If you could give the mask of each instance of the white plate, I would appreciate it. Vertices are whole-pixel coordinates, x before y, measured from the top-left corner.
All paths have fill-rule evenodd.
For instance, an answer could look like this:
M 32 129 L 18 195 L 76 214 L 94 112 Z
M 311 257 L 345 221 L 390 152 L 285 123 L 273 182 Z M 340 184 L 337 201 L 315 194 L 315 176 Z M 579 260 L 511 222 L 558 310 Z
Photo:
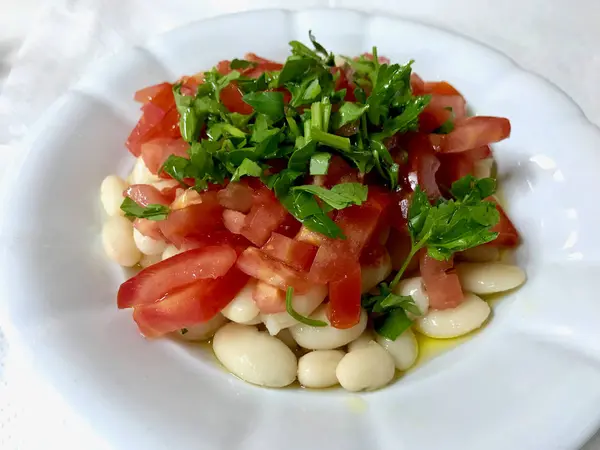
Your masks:
M 40 372 L 49 379 L 109 443 L 120 449 L 211 448 L 234 449 L 303 449 L 308 447 L 346 449 L 576 449 L 600 423 L 600 303 L 595 290 L 600 269 L 599 223 L 594 191 L 600 164 L 600 132 L 586 121 L 579 109 L 563 94 L 542 79 L 520 69 L 502 55 L 459 36 L 403 20 L 332 10 L 299 12 L 263 11 L 217 18 L 185 27 L 103 62 L 54 106 L 30 142 L 28 153 L 5 190 L 1 228 L 3 251 L 0 267 L 7 316 L 18 337 L 28 346 Z M 353 396 L 342 391 L 266 390 L 247 385 L 218 368 L 209 358 L 168 340 L 147 342 L 139 336 L 128 311 L 117 311 L 114 294 L 125 275 L 104 257 L 98 244 L 102 218 L 97 192 L 104 175 L 120 170 L 122 174 L 131 163 L 123 144 L 139 113 L 131 94 L 140 87 L 210 67 L 221 59 L 238 57 L 249 51 L 282 61 L 290 39 L 306 40 L 309 28 L 328 49 L 353 56 L 378 45 L 379 53 L 401 63 L 414 57 L 416 71 L 426 79 L 448 79 L 462 91 L 477 114 L 508 116 L 514 125 L 512 137 L 494 148 L 510 213 L 525 239 L 517 258 L 530 277 L 524 288 L 500 302 L 490 325 L 473 340 L 419 368 L 394 385 L 374 393 Z

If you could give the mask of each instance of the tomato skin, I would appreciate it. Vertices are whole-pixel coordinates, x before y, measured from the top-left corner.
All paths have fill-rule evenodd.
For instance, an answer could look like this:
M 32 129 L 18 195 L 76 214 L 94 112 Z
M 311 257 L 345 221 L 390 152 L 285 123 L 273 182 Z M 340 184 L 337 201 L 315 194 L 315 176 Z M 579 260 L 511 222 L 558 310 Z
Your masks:
M 492 246 L 515 247 L 520 243 L 520 237 L 518 231 L 500 205 L 492 198 L 486 199 L 494 202 L 500 215 L 500 221 L 491 231 L 499 233 L 498 237 L 493 241 L 487 244 Z
M 438 198 L 441 194 L 436 179 L 436 174 L 440 166 L 440 162 L 427 136 L 421 133 L 417 133 L 410 138 L 408 145 L 408 172 L 405 178 L 413 191 L 418 184 L 430 199 Z
M 198 234 L 184 238 L 180 246 L 183 251 L 198 248 L 203 248 L 208 246 L 223 245 L 227 245 L 233 248 L 239 256 L 243 251 L 252 244 L 242 236 L 234 234 L 227 230 L 220 230 L 220 229 L 202 234 Z
M 431 132 L 442 126 L 448 120 L 465 118 L 466 114 L 466 103 L 463 97 L 459 95 L 432 95 L 430 102 L 419 117 L 419 130 L 426 133 Z M 451 107 L 451 111 L 447 109 Z
M 141 145 L 141 156 L 149 170 L 154 174 L 158 174 L 160 169 L 169 156 L 173 155 L 190 159 L 187 151 L 189 148 L 189 144 L 182 139 L 174 139 L 166 137 L 154 139 Z M 165 175 L 170 178 L 168 174 Z
M 230 246 L 215 246 L 192 250 L 184 252 L 145 268 L 133 277 L 121 284 L 117 296 L 117 304 L 120 309 L 157 302 L 169 292 L 191 283 L 199 279 L 210 278 L 216 278 L 224 275 L 234 264 L 237 258 L 236 253 Z
M 351 167 L 348 162 L 338 155 L 333 155 L 330 161 L 327 175 L 325 175 L 325 187 L 330 188 L 335 185 L 342 183 L 355 182 L 359 182 L 359 174 L 358 169 Z
M 218 201 L 216 192 L 206 192 L 201 195 L 202 202 L 190 205 L 181 209 L 171 211 L 168 216 L 167 219 L 159 222 L 161 231 L 168 241 L 169 241 L 179 248 L 183 242 L 185 238 L 197 235 L 202 235 L 223 228 L 222 217 L 222 208 Z
M 248 275 L 282 290 L 286 290 L 289 286 L 293 287 L 296 293 L 305 293 L 310 287 L 305 275 L 297 271 L 286 264 L 280 261 L 275 260 L 258 249 L 253 247 L 248 247 L 239 257 L 236 264 L 239 269 Z
M 439 151 L 445 153 L 460 152 L 488 145 L 492 143 L 498 142 L 510 136 L 511 128 L 509 119 L 498 117 L 475 116 L 462 119 L 456 122 L 455 128 L 452 132 L 433 141 L 434 145 L 439 146 Z
M 410 81 L 412 90 L 414 95 L 421 95 L 425 93 L 425 83 L 421 77 L 417 74 L 413 72 L 411 74 Z
M 461 93 L 449 83 L 445 81 L 438 82 L 423 82 L 423 92 L 428 93 L 442 95 L 448 95 L 452 96 L 457 95 L 462 97 Z
M 168 293 L 160 302 L 134 307 L 133 317 L 143 335 L 149 338 L 158 337 L 171 332 L 200 323 L 206 322 L 211 319 L 230 303 L 243 287 L 247 284 L 249 277 L 240 271 L 236 267 L 232 267 L 224 276 L 214 279 L 202 279 Z
M 440 261 L 427 255 L 426 251 L 423 251 L 420 258 L 420 266 L 421 274 L 426 291 L 429 298 L 430 308 L 440 310 L 453 308 L 461 304 L 464 297 L 460 283 L 457 274 L 452 271 L 453 265 L 453 260 L 444 261 Z
M 253 108 L 242 100 L 243 95 L 239 88 L 233 83 L 231 83 L 226 86 L 220 91 L 220 97 L 221 101 L 230 112 L 235 112 L 246 115 L 253 113 Z
M 242 230 L 244 226 L 246 215 L 240 212 L 227 209 L 223 211 L 223 222 L 225 227 L 232 233 L 240 235 Z
M 247 185 L 240 183 L 234 182 L 229 184 L 223 189 L 222 189 L 217 193 L 220 204 L 225 208 L 243 213 L 247 213 L 251 209 L 253 202 L 253 192 Z
M 167 89 L 172 89 L 172 84 L 165 82 L 150 86 L 141 89 L 135 92 L 134 96 L 134 100 L 140 103 L 145 104 L 152 101 L 159 93 Z
M 276 287 L 261 281 L 258 281 L 255 286 L 253 293 L 253 299 L 262 314 L 272 314 L 286 311 L 286 293 Z
M 261 247 L 261 251 L 270 256 L 289 265 L 291 267 L 300 271 L 307 271 L 310 267 L 315 257 L 317 251 L 317 247 L 308 243 L 294 240 L 275 232 L 273 232 L 267 242 Z
M 342 279 L 329 283 L 329 294 L 328 317 L 331 324 L 334 328 L 342 329 L 346 329 L 355 325 L 359 322 L 361 313 L 361 271 L 359 262 L 355 262 L 353 268 Z
M 145 207 L 151 204 L 156 204 L 168 206 L 170 204 L 169 199 L 153 186 L 146 184 L 137 184 L 129 186 L 125 191 L 123 195 L 130 198 L 138 204 Z

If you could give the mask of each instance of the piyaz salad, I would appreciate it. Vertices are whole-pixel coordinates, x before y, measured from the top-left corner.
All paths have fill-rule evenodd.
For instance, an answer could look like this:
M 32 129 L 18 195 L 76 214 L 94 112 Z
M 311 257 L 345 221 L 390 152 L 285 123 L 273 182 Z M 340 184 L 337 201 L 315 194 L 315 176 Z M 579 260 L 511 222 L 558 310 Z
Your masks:
M 297 380 L 306 388 L 325 388 L 339 384 L 350 391 L 379 389 L 415 364 L 419 351 L 415 332 L 437 339 L 455 338 L 480 328 L 490 316 L 490 306 L 483 296 L 516 288 L 526 280 L 520 267 L 499 262 L 499 252 L 518 246 L 519 234 L 495 198 L 496 180 L 491 177 L 494 159 L 489 145 L 509 137 L 510 121 L 498 117 L 468 116 L 464 97 L 449 82 L 425 82 L 412 71 L 412 61 L 402 66 L 378 55 L 377 49 L 354 58 L 333 56 L 308 33 L 313 47 L 290 41 L 291 54 L 282 65 L 250 53 L 245 58 L 222 61 L 209 71 L 141 89 L 135 95 L 143 113 L 125 144 L 137 160 L 126 181 L 112 174 L 101 183 L 101 201 L 108 215 L 101 234 L 106 254 L 119 265 L 142 269 L 118 288 L 117 307 L 131 310 L 140 332 L 148 339 L 169 335 L 187 341 L 211 341 L 215 355 L 227 370 L 249 383 L 269 387 L 284 387 Z

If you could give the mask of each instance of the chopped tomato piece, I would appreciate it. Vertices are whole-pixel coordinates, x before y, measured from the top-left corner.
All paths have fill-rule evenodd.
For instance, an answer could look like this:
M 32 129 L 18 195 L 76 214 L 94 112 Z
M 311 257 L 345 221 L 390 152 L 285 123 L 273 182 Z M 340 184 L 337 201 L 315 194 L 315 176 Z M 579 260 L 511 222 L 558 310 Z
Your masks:
M 160 169 L 169 156 L 173 155 L 186 158 L 190 158 L 187 152 L 189 148 L 189 144 L 182 139 L 174 139 L 166 137 L 162 137 L 146 142 L 141 145 L 141 156 L 149 170 L 154 174 L 158 174 Z
M 246 217 L 244 225 L 241 230 L 241 234 L 257 246 L 262 246 L 269 238 L 272 232 L 278 228 L 284 221 L 288 213 L 279 202 L 273 201 L 254 205 Z
M 214 279 L 202 279 L 168 293 L 160 302 L 135 307 L 133 317 L 143 335 L 150 338 L 155 337 L 200 323 L 206 322 L 211 319 L 233 300 L 242 288 L 247 284 L 249 277 L 233 266 L 224 276 Z
M 425 289 L 429 298 L 429 303 L 431 308 L 440 310 L 452 308 L 456 307 L 462 302 L 464 297 L 458 276 L 453 270 L 453 260 L 441 261 L 428 256 L 426 252 L 423 252 L 420 259 L 420 269 Z
M 227 209 L 223 211 L 223 222 L 225 227 L 232 233 L 237 234 L 241 234 L 242 229 L 244 226 L 246 215 L 240 212 Z
M 463 97 L 459 95 L 432 95 L 430 102 L 419 117 L 419 130 L 423 132 L 431 132 L 439 128 L 447 121 L 460 119 L 466 117 L 466 103 Z
M 220 91 L 220 97 L 221 101 L 230 112 L 236 112 L 242 114 L 252 114 L 253 108 L 242 100 L 243 95 L 239 88 L 233 83 L 231 83 L 226 86 Z
M 261 281 L 258 281 L 255 286 L 253 293 L 253 298 L 260 312 L 264 314 L 272 314 L 282 312 L 286 310 L 286 293 L 280 289 L 276 287 Z
M 457 95 L 462 97 L 459 91 L 455 88 L 449 83 L 445 81 L 439 82 L 424 82 L 423 87 L 424 92 L 427 93 L 442 95 L 448 95 L 452 96 Z
M 499 233 L 498 237 L 487 245 L 498 246 L 513 247 L 517 246 L 520 240 L 519 234 L 516 228 L 513 224 L 500 205 L 492 198 L 486 199 L 496 202 L 496 208 L 500 215 L 500 221 L 491 231 Z
M 412 193 L 407 189 L 401 189 L 398 191 L 391 194 L 392 201 L 388 213 L 388 218 L 390 226 L 395 229 L 401 231 L 405 231 L 407 224 L 408 210 Z
M 439 186 L 447 190 L 451 187 L 452 183 L 468 174 L 473 174 L 475 162 L 482 159 L 487 158 L 492 156 L 491 150 L 489 146 L 485 145 L 480 147 L 462 152 L 454 153 L 439 153 L 437 156 L 441 164 L 439 169 L 436 174 L 436 178 Z
M 393 270 L 399 270 L 407 259 L 410 253 L 412 245 L 410 236 L 408 232 L 407 228 L 400 230 L 394 228 L 390 231 L 390 235 L 386 245 L 386 247 L 391 259 Z M 419 268 L 419 258 L 417 254 L 413 258 L 406 269 L 406 273 L 409 273 Z
M 283 290 L 290 286 L 294 288 L 296 293 L 303 293 L 307 291 L 310 286 L 306 278 L 303 274 L 284 263 L 276 260 L 270 257 L 258 249 L 253 247 L 248 247 L 239 257 L 237 263 L 237 267 L 245 273 L 257 279 Z
M 243 213 L 247 213 L 251 209 L 253 202 L 253 191 L 247 185 L 240 183 L 234 182 L 228 184 L 226 187 L 218 192 L 218 198 L 221 205 L 225 208 Z
M 414 73 L 411 73 L 410 81 L 412 90 L 414 95 L 421 95 L 425 93 L 425 83 L 421 77 L 417 74 L 413 72 Z
M 328 317 L 331 324 L 334 328 L 342 329 L 346 329 L 355 325 L 359 322 L 361 313 L 361 271 L 359 263 L 355 261 L 353 269 L 346 274 L 342 279 L 329 283 L 329 296 Z
M 165 240 L 164 236 L 160 230 L 159 222 L 147 219 L 141 218 L 136 218 L 133 223 L 134 227 L 142 234 L 153 239 L 158 240 Z
M 217 71 L 222 75 L 225 75 L 231 72 L 230 61 L 228 60 L 221 60 L 216 66 Z
M 180 247 L 186 237 L 205 234 L 223 227 L 222 220 L 222 207 L 218 202 L 216 192 L 206 192 L 201 195 L 202 202 L 190 205 L 181 209 L 171 211 L 166 220 L 159 222 L 161 231 L 168 240 L 176 246 Z
M 475 116 L 462 119 L 456 122 L 455 129 L 450 133 L 439 138 L 439 151 L 446 153 L 456 152 L 460 152 L 476 148 L 500 141 L 506 138 L 510 135 L 511 127 L 510 122 L 507 118 L 480 116 Z
M 170 204 L 169 199 L 153 186 L 146 184 L 136 184 L 128 187 L 124 192 L 124 196 L 129 197 L 138 204 L 145 207 L 151 204 L 157 204 L 166 206 Z
M 145 268 L 133 277 L 121 284 L 117 296 L 117 304 L 120 309 L 139 305 L 153 303 L 159 300 L 169 292 L 203 278 L 215 278 L 225 275 L 234 264 L 237 258 L 236 252 L 230 247 L 224 245 L 186 251 Z
M 308 243 L 294 240 L 290 238 L 277 233 L 273 232 L 270 238 L 261 248 L 264 253 L 274 258 L 287 264 L 294 269 L 301 271 L 307 271 L 310 267 L 315 257 L 317 251 L 317 247 Z
M 163 82 L 159 84 L 143 88 L 135 92 L 134 97 L 135 101 L 143 104 L 147 103 L 151 101 L 162 91 L 168 89 L 173 89 L 170 83 Z
M 325 177 L 325 186 L 328 188 L 340 183 L 357 182 L 359 181 L 359 176 L 358 169 L 351 167 L 341 156 L 335 155 L 331 158 L 327 174 Z
M 247 239 L 242 236 L 234 234 L 227 230 L 217 230 L 202 234 L 198 234 L 184 238 L 180 246 L 183 251 L 198 248 L 203 248 L 208 246 L 221 245 L 228 245 L 234 249 L 239 256 L 251 244 Z
M 440 167 L 440 163 L 430 142 L 425 134 L 417 133 L 408 141 L 408 170 L 407 179 L 410 187 L 414 190 L 417 184 L 431 198 L 436 198 L 441 195 L 436 181 L 436 173 Z
M 290 214 L 286 214 L 284 221 L 278 226 L 275 231 L 280 234 L 284 236 L 292 238 L 296 236 L 300 230 L 302 224 L 295 218 Z

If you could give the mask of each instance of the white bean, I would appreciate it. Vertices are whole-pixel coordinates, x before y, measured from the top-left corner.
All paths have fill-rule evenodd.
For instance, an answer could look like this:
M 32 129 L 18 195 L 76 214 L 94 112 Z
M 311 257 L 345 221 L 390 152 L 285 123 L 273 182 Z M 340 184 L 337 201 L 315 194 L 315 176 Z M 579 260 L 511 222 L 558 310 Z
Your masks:
M 159 177 L 151 172 L 146 166 L 142 157 L 138 157 L 130 174 L 128 180 L 130 184 L 151 184 L 162 180 Z
M 315 327 L 301 323 L 290 328 L 290 331 L 296 342 L 303 348 L 314 350 L 327 350 L 341 347 L 358 338 L 366 328 L 367 322 L 367 315 L 365 311 L 361 310 L 359 323 L 352 327 L 347 329 L 338 329 L 331 326 L 327 317 L 326 310 L 326 305 L 321 305 L 309 318 L 319 320 L 326 322 L 329 325 L 322 327 Z
M 164 250 L 162 254 L 162 260 L 164 260 L 183 252 L 179 249 L 173 245 L 168 245 Z
M 362 293 L 365 293 L 376 287 L 379 283 L 385 280 L 390 274 L 392 270 L 391 258 L 386 251 L 379 264 L 375 266 L 361 266 L 361 289 Z
M 294 294 L 292 305 L 295 311 L 304 316 L 308 316 L 321 304 L 328 294 L 328 290 L 326 285 L 315 285 L 303 294 Z M 262 321 L 271 335 L 276 335 L 282 330 L 298 324 L 299 323 L 286 312 L 269 314 L 261 314 Z
M 118 215 L 124 215 L 124 212 L 120 208 L 124 198 L 123 196 L 123 192 L 128 186 L 124 180 L 115 175 L 109 175 L 101 182 L 100 192 L 101 202 L 105 211 L 109 216 Z
M 257 280 L 251 279 L 246 285 L 221 312 L 224 316 L 233 322 L 244 324 L 248 324 L 256 319 L 259 315 L 259 310 L 252 297 L 253 291 Z M 260 318 L 258 318 L 258 322 L 260 322 Z
M 279 339 L 286 344 L 291 350 L 295 350 L 299 347 L 290 332 L 289 329 L 283 329 L 275 336 Z
M 378 343 L 392 356 L 396 368 L 402 371 L 406 370 L 413 366 L 417 359 L 419 352 L 418 343 L 414 334 L 411 329 L 407 329 L 394 341 L 379 335 L 375 336 Z
M 128 267 L 132 267 L 140 260 L 141 254 L 135 244 L 133 236 L 133 225 L 129 220 L 122 216 L 111 216 L 104 224 L 102 231 L 102 240 L 104 249 L 108 257 L 122 266 Z
M 394 361 L 388 352 L 375 342 L 370 342 L 368 346 L 356 350 L 346 354 L 339 363 L 336 369 L 336 377 L 344 389 L 354 392 L 364 390 L 374 390 L 382 387 L 386 385 L 393 379 L 395 372 L 395 368 Z
M 157 263 L 161 261 L 161 256 L 159 255 L 150 255 L 142 254 L 139 263 L 142 268 L 145 268 Z
M 486 245 L 482 245 L 462 251 L 458 255 L 459 259 L 468 261 L 473 262 L 490 262 L 499 260 L 500 254 L 499 250 L 497 247 Z
M 336 370 L 337 366 L 344 356 L 345 352 L 338 350 L 318 350 L 307 353 L 298 360 L 298 379 L 301 385 L 310 388 L 326 388 L 337 384 Z
M 134 228 L 133 235 L 136 246 L 140 251 L 142 253 L 146 255 L 161 255 L 167 246 L 166 242 L 162 240 L 156 240 L 148 236 L 143 235 L 140 231 Z
M 174 333 L 174 336 L 185 341 L 205 341 L 211 338 L 219 328 L 220 328 L 229 321 L 220 313 L 213 317 L 213 318 L 206 322 L 187 327 Z
M 217 358 L 232 373 L 247 382 L 268 387 L 283 387 L 289 385 L 296 379 L 297 369 L 297 359 L 291 350 L 281 341 L 265 332 L 259 332 L 255 327 L 237 324 L 229 323 L 217 331 L 213 340 L 213 349 Z
M 494 159 L 492 157 L 483 159 L 474 162 L 473 169 L 473 173 L 476 178 L 486 178 L 491 177 L 494 163 Z
M 369 343 L 375 340 L 374 333 L 367 329 L 362 333 L 359 337 L 348 344 L 348 352 L 351 352 L 361 348 L 367 347 Z
M 474 294 L 466 293 L 463 302 L 455 308 L 442 310 L 432 310 L 426 315 L 417 319 L 415 325 L 418 331 L 427 336 L 434 338 L 452 338 L 464 335 L 482 326 L 490 314 L 491 310 L 487 302 L 484 301 Z
M 500 263 L 460 263 L 456 265 L 456 269 L 461 285 L 465 291 L 472 292 L 476 294 L 489 294 L 501 292 L 513 289 L 523 284 L 526 278 L 524 271 L 518 266 Z
M 414 277 L 412 278 L 404 279 L 398 284 L 394 290 L 394 293 L 405 296 L 411 296 L 417 307 L 423 316 L 428 312 L 429 306 L 429 298 L 424 289 L 421 277 Z M 412 313 L 408 312 L 409 317 L 412 319 L 415 317 Z

